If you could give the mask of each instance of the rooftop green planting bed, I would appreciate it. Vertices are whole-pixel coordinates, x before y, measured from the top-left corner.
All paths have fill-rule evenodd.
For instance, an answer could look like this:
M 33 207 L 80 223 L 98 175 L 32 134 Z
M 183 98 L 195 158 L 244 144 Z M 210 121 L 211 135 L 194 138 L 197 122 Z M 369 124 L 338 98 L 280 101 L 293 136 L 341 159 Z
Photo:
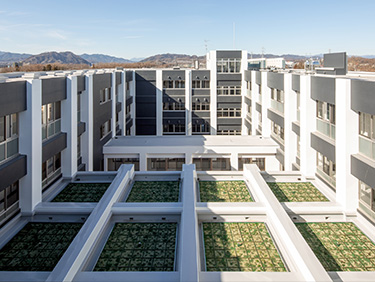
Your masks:
M 177 223 L 117 223 L 112 231 L 95 267 L 93 271 L 174 271 L 174 265 L 176 238 Z
M 280 202 L 325 202 L 329 201 L 316 187 L 309 182 L 280 182 L 276 183 L 272 182 L 267 182 L 272 191 Z
M 127 202 L 178 202 L 179 198 L 179 181 L 136 181 L 133 186 L 129 196 L 127 199 Z
M 375 244 L 352 223 L 296 223 L 297 227 L 319 260 L 327 271 L 375 271 Z
M 51 202 L 98 202 L 109 187 L 110 183 L 69 183 Z
M 201 202 L 254 202 L 250 194 L 244 181 L 199 181 L 200 199 Z
M 204 243 L 206 262 L 206 271 L 236 271 L 259 272 L 285 272 L 286 268 L 270 236 L 264 223 L 203 223 Z
M 82 224 L 78 223 L 28 223 L 25 227 L 4 246 L 0 251 L 0 271 L 52 271 L 70 244 L 81 228 Z

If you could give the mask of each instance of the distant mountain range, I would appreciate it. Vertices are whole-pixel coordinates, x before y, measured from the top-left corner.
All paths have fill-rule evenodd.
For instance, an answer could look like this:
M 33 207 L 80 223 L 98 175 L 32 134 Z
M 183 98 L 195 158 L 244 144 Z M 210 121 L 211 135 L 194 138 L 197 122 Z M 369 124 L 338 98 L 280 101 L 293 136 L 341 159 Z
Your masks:
M 159 64 L 178 64 L 182 65 L 191 63 L 196 60 L 203 62 L 205 61 L 205 56 L 201 56 L 181 54 L 160 54 L 144 58 L 133 58 L 129 60 L 127 59 L 101 54 L 87 54 L 77 55 L 71 52 L 46 52 L 38 55 L 14 53 L 8 52 L 0 51 L 0 65 L 4 65 L 11 64 L 15 62 L 21 62 L 25 64 L 51 64 L 55 63 L 66 64 L 85 64 L 110 63 L 121 63 L 119 64 L 138 62 L 156 62 Z M 289 54 L 278 55 L 270 54 L 248 54 L 248 58 L 262 58 L 260 57 L 271 58 L 282 57 L 289 61 L 305 60 L 311 56 L 305 56 Z M 375 58 L 375 55 L 365 55 L 357 57 L 370 58 Z M 322 58 L 324 54 L 318 54 L 310 57 L 317 58 Z
M 83 64 L 90 65 L 90 63 L 86 60 L 79 56 L 71 52 L 47 52 L 31 56 L 28 58 L 22 61 L 23 64 L 50 64 L 54 63 L 65 64 Z

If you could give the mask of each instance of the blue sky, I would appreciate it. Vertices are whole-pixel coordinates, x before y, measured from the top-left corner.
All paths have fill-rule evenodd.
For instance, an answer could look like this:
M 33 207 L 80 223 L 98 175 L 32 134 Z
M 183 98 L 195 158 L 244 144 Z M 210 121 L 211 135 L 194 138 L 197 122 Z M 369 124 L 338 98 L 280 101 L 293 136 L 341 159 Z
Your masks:
M 309 0 L 188 0 L 130 0 L 73 0 L 54 1 L 50 0 L 24 0 L 16 1 L 1 0 L 0 11 L 0 50 L 4 51 L 35 54 L 47 51 L 71 51 L 77 54 L 88 53 L 100 53 L 127 58 L 142 57 L 163 53 L 178 53 L 202 55 L 206 53 L 205 39 L 209 50 L 233 48 L 233 23 L 235 23 L 235 48 L 247 50 L 254 53 L 261 53 L 264 46 L 265 53 L 311 55 L 322 53 L 345 51 L 350 55 L 375 55 L 375 23 L 374 18 L 375 0 Z

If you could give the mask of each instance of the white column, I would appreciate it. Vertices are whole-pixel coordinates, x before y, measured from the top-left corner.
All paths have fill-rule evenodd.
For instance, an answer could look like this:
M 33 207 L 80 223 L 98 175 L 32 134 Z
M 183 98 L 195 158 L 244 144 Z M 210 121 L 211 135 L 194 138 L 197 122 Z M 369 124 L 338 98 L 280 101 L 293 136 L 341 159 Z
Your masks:
M 212 135 L 216 135 L 217 131 L 217 77 L 216 56 L 216 51 L 211 51 L 206 55 L 210 57 L 207 61 L 207 67 L 210 71 L 210 122 L 211 130 L 210 134 Z
M 156 135 L 158 136 L 162 136 L 163 134 L 163 87 L 162 70 L 156 70 Z
M 86 171 L 93 171 L 93 74 L 90 74 L 85 77 L 86 83 L 86 89 L 81 95 L 81 118 L 82 122 L 85 122 L 86 126 L 86 131 L 82 134 L 81 141 L 84 145 L 81 150 L 83 163 L 87 164 L 86 165 Z
M 261 71 L 261 78 L 262 98 L 262 136 L 266 137 L 270 137 L 271 131 L 271 122 L 269 118 L 268 117 L 268 110 L 271 106 L 271 91 L 269 87 L 267 85 L 267 76 L 268 72 L 266 71 Z
M 61 125 L 61 131 L 67 133 L 67 148 L 62 151 L 62 171 L 63 177 L 71 178 L 76 174 L 77 170 L 77 126 L 78 121 L 77 116 L 77 75 L 67 76 L 67 98 L 61 101 L 61 118 L 62 116 Z
M 238 171 L 238 152 L 232 152 L 230 156 L 230 160 L 231 168 L 232 171 Z
M 139 155 L 139 170 L 142 171 L 147 171 L 147 154 L 144 152 L 140 152 Z
M 121 74 L 121 79 L 122 83 L 119 86 L 119 93 L 118 91 L 119 98 L 119 102 L 121 102 L 121 111 L 119 114 L 119 123 L 121 131 L 121 135 L 124 136 L 126 135 L 126 105 L 127 107 L 126 100 L 126 71 L 122 71 Z
M 252 126 L 251 133 L 252 135 L 256 135 L 256 130 L 258 127 L 259 122 L 258 119 L 258 113 L 256 109 L 256 103 L 258 98 L 259 92 L 259 86 L 255 83 L 256 79 L 256 73 L 255 71 L 251 71 L 251 84 L 252 86 L 251 95 L 252 119 Z
M 36 75 L 27 80 L 26 102 L 27 110 L 19 113 L 19 153 L 22 154 L 27 155 L 27 173 L 24 177 L 20 179 L 20 208 L 23 215 L 32 215 L 36 205 L 41 202 L 42 198 L 42 134 L 41 123 L 42 89 L 41 79 L 33 79 L 39 77 Z
M 185 122 L 186 120 L 186 135 L 192 135 L 192 115 L 191 111 L 192 105 L 192 89 L 191 87 L 192 83 L 191 70 L 186 70 L 185 73 L 185 98 L 186 114 L 185 112 L 186 117 Z
M 284 165 L 285 171 L 292 171 L 292 163 L 294 159 L 294 154 L 295 144 L 293 147 L 293 139 L 292 124 L 292 120 L 295 120 L 294 115 L 295 117 L 295 107 L 293 107 L 294 101 L 295 96 L 292 90 L 292 74 L 284 74 Z
M 185 152 L 185 164 L 191 164 L 193 163 L 192 160 L 193 159 L 192 154 L 191 152 Z
M 130 83 L 130 88 L 129 86 L 130 92 L 130 94 L 133 98 L 133 102 L 131 106 L 131 117 L 133 121 L 133 125 L 131 128 L 131 135 L 134 136 L 136 135 L 136 80 L 135 71 L 132 71 L 132 80 Z
M 301 75 L 300 78 L 300 157 L 300 170 L 302 174 L 307 177 L 315 177 L 316 167 L 316 152 L 311 146 L 311 132 L 314 132 L 316 129 L 316 102 L 311 97 L 311 75 Z
M 359 146 L 359 140 L 358 135 L 359 129 L 358 114 L 351 109 L 351 80 L 343 78 L 336 78 L 336 91 L 335 96 L 336 121 L 335 130 L 336 142 L 335 146 L 336 154 L 336 201 L 342 205 L 346 215 L 355 215 L 358 207 L 358 179 L 351 174 L 351 155 L 356 153 Z
M 247 94 L 247 83 L 245 80 L 245 70 L 247 70 L 247 54 L 248 54 L 246 50 L 242 50 L 241 67 L 242 80 L 241 81 L 241 116 L 242 122 L 241 131 L 241 135 L 248 135 L 248 131 L 246 125 L 245 126 L 245 121 L 247 113 L 247 105 L 245 102 L 245 97 Z
M 111 87 L 112 95 L 111 94 L 112 101 L 111 99 L 112 109 L 111 126 L 112 130 L 111 132 L 112 138 L 116 136 L 116 94 L 117 96 L 116 72 L 112 72 L 111 74 L 112 78 L 112 83 Z

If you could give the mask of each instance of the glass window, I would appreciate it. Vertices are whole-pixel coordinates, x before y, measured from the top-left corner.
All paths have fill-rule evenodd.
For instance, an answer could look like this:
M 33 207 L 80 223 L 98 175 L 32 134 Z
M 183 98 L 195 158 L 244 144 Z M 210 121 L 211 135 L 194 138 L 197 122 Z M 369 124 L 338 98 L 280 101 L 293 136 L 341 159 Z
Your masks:
M 4 141 L 6 138 L 6 126 L 5 117 L 0 117 L 0 142 Z
M 360 181 L 360 201 L 364 203 L 369 207 L 371 208 L 372 202 L 373 202 L 372 195 L 372 188 L 367 185 L 364 183 Z

